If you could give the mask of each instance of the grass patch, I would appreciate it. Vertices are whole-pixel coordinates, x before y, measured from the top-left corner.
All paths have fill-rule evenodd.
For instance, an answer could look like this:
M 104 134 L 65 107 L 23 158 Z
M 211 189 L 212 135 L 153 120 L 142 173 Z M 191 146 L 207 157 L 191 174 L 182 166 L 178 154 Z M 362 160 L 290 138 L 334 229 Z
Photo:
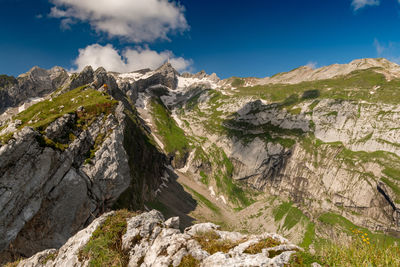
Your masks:
M 329 213 L 324 213 L 318 217 L 318 220 L 326 224 L 333 226 L 338 225 L 340 226 L 349 233 L 350 233 L 352 229 L 356 228 L 356 225 L 355 225 L 350 221 L 342 216 L 334 213 L 328 212 Z
M 56 251 L 56 252 L 48 254 L 41 263 L 45 265 L 47 265 L 45 264 L 49 261 L 53 261 L 57 258 L 58 254 L 58 251 Z
M 400 182 L 400 170 L 398 169 L 393 168 L 389 167 L 385 167 L 385 168 L 382 172 L 387 176 L 396 180 L 399 180 Z
M 330 112 L 325 114 L 324 116 L 337 116 L 338 114 L 338 112 L 336 111 L 332 111 Z
M 396 203 L 400 203 L 400 189 L 398 185 L 392 181 L 384 177 L 381 178 L 381 179 L 385 184 L 391 188 L 396 195 L 396 199 L 394 200 Z
M 99 149 L 100 149 L 101 145 L 106 138 L 107 137 L 106 133 L 100 133 L 96 136 L 95 141 L 89 152 L 89 154 L 88 158 L 85 159 L 85 163 L 91 163 L 91 161 L 95 156 L 96 151 Z
M 293 115 L 299 115 L 301 112 L 301 108 L 297 108 L 293 109 L 290 109 L 287 111 Z
M 13 137 L 14 133 L 12 132 L 9 133 L 1 136 L 0 135 L 0 140 L 2 144 L 7 144 Z
M 221 214 L 221 212 L 219 208 L 205 197 L 188 186 L 182 183 L 182 184 L 186 190 L 187 190 L 199 201 L 211 210 L 217 214 Z
M 394 79 L 388 82 L 384 75 L 377 72 L 381 68 L 370 68 L 363 70 L 356 70 L 346 75 L 324 80 L 311 81 L 307 81 L 295 84 L 274 84 L 260 85 L 249 87 L 241 87 L 234 91 L 237 96 L 252 96 L 256 95 L 264 99 L 268 99 L 275 102 L 281 102 L 295 94 L 303 96 L 298 99 L 299 102 L 313 98 L 320 99 L 324 98 L 344 100 L 364 100 L 373 103 L 389 103 L 396 104 L 400 102 L 400 96 L 397 92 L 398 84 L 400 79 Z M 372 95 L 368 92 L 375 86 L 381 86 L 377 91 Z
M 382 242 L 372 240 L 366 232 L 355 230 L 353 233 L 353 238 L 351 242 L 342 245 L 329 242 L 321 246 L 318 250 L 316 254 L 322 261 L 324 265 L 329 266 L 400 266 L 400 247 L 396 244 L 382 244 Z
M 318 100 L 314 100 L 308 107 L 311 112 L 317 105 L 318 105 L 320 101 Z
M 368 134 L 362 138 L 358 140 L 357 139 L 357 143 L 364 143 L 371 139 L 373 135 L 372 131 L 370 134 Z
M 282 228 L 285 229 L 289 230 L 292 228 L 299 222 L 303 219 L 308 219 L 302 212 L 301 210 L 296 207 L 290 202 L 284 202 L 273 210 L 273 213 L 275 221 L 281 221 L 285 216 L 285 219 Z
M 313 263 L 316 262 L 322 264 L 322 260 L 317 256 L 311 254 L 311 253 L 304 251 L 297 251 L 296 253 L 292 255 L 288 265 L 290 267 L 298 267 L 309 266 Z M 339 263 L 331 266 L 343 266 Z
M 249 194 L 241 187 L 233 181 L 232 177 L 234 168 L 232 163 L 223 150 L 215 146 L 214 145 L 214 150 L 212 153 L 213 162 L 219 170 L 215 173 L 214 177 L 216 181 L 217 187 L 224 192 L 233 203 L 241 207 L 247 207 L 255 201 L 248 197 Z
M 245 83 L 243 79 L 239 78 L 234 78 L 234 79 L 231 84 L 233 87 L 239 87 L 244 85 L 244 83 Z
M 184 131 L 179 127 L 176 124 L 165 107 L 157 100 L 151 101 L 152 110 L 158 132 L 164 142 L 166 153 L 177 153 L 177 157 L 179 158 L 183 157 L 189 148 L 189 142 L 185 135 Z
M 204 184 L 207 185 L 209 184 L 209 177 L 203 172 L 205 171 L 200 171 L 200 173 L 199 173 L 201 177 L 200 181 Z
M 188 254 L 182 258 L 182 259 L 178 267 L 199 267 L 200 265 L 200 261 L 194 258 L 192 255 Z
M 302 241 L 300 245 L 302 247 L 306 249 L 310 248 L 309 247 L 313 242 L 315 238 L 315 224 L 311 222 L 310 221 L 307 225 L 307 227 Z
M 63 144 L 56 142 L 55 142 L 52 140 L 43 135 L 38 135 L 36 138 L 36 139 L 41 146 L 45 146 L 50 147 L 57 150 L 63 151 L 68 148 L 69 145 L 67 144 Z
M 272 238 L 267 238 L 262 240 L 257 243 L 250 246 L 244 251 L 244 253 L 253 254 L 257 254 L 262 252 L 262 249 L 274 247 L 280 245 L 280 242 Z
M 384 247 L 389 246 L 396 244 L 400 244 L 400 239 L 392 236 L 377 232 L 375 233 L 365 228 L 357 226 L 347 219 L 340 215 L 333 213 L 329 212 L 323 214 L 318 217 L 318 220 L 324 223 L 335 227 L 339 227 L 339 229 L 351 236 L 355 234 L 354 233 L 355 229 L 362 232 L 367 234 L 370 239 L 371 244 L 373 241 L 377 245 Z
M 136 214 L 125 210 L 121 210 L 108 217 L 103 224 L 94 231 L 89 241 L 82 249 L 79 253 L 78 257 L 80 261 L 89 260 L 89 266 L 93 267 L 102 266 L 127 266 L 129 255 L 126 255 L 122 250 L 122 235 L 126 233 L 127 223 L 126 219 L 135 215 Z
M 13 120 L 21 120 L 22 124 L 17 128 L 19 129 L 28 126 L 40 131 L 43 135 L 47 126 L 54 121 L 66 114 L 76 114 L 76 121 L 70 126 L 74 129 L 86 129 L 93 122 L 97 119 L 100 114 L 108 115 L 113 112 L 118 101 L 112 99 L 110 95 L 83 86 L 56 97 L 51 100 L 45 100 L 33 105 L 24 111 L 16 115 Z M 50 139 L 45 136 L 39 136 L 38 141 L 41 145 L 51 147 L 58 150 L 63 151 L 68 148 L 68 143 L 62 143 Z M 12 137 L 13 133 L 8 134 L 0 137 L 1 142 L 5 145 Z M 77 137 L 72 132 L 65 132 L 65 140 L 72 141 Z M 96 148 L 100 146 L 104 138 L 96 139 Z M 82 106 L 83 110 L 78 112 L 77 109 Z M 93 150 L 91 155 L 93 158 L 95 150 Z
M 48 100 L 45 100 L 33 105 L 24 111 L 15 116 L 14 119 L 23 121 L 19 128 L 27 126 L 33 127 L 34 129 L 43 130 L 52 122 L 63 115 L 70 113 L 75 113 L 78 107 L 83 106 L 85 111 L 78 114 L 78 127 L 88 126 L 101 113 L 109 114 L 118 101 L 114 100 L 107 94 L 82 86 L 52 99 L 52 101 Z
M 19 259 L 13 262 L 6 263 L 3 267 L 17 267 L 18 265 L 22 260 L 23 259 Z
M 207 251 L 210 255 L 211 255 L 217 252 L 221 252 L 226 253 L 231 249 L 235 247 L 244 241 L 245 240 L 236 241 L 236 242 L 226 239 L 221 239 L 219 235 L 214 231 L 208 231 L 206 232 L 202 232 L 196 233 L 196 234 L 193 238 L 199 243 L 203 250 Z

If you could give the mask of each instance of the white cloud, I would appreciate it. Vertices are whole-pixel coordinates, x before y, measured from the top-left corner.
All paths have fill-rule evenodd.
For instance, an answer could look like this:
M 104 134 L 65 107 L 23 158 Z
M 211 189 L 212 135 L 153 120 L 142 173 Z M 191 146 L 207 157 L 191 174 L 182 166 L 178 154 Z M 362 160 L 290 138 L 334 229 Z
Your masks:
M 376 50 L 378 56 L 381 56 L 384 51 L 385 51 L 385 47 L 379 43 L 379 42 L 375 37 L 374 42 L 374 46 Z
M 306 65 L 306 66 L 311 68 L 314 69 L 317 67 L 317 62 L 311 61 L 309 61 Z
M 376 50 L 376 53 L 378 57 L 382 57 L 387 59 L 398 64 L 400 64 L 400 43 L 391 41 L 384 43 L 386 42 L 379 42 L 379 40 L 375 38 L 373 44 Z
M 179 71 L 187 70 L 192 64 L 192 60 L 187 60 L 181 57 L 175 57 L 172 52 L 168 51 L 158 52 L 151 50 L 147 47 L 143 48 L 130 48 L 126 49 L 121 52 L 117 50 L 110 44 L 103 46 L 97 44 L 93 44 L 79 50 L 79 55 L 74 62 L 77 67 L 75 71 L 81 71 L 85 66 L 90 65 L 95 69 L 99 67 L 104 67 L 107 71 L 125 72 L 129 72 L 145 68 L 155 69 L 161 65 L 169 59 L 173 67 Z
M 167 35 L 172 32 L 181 32 L 187 30 L 189 27 L 184 15 L 184 7 L 172 1 L 164 0 L 50 0 L 53 5 L 50 14 L 51 17 L 60 18 L 64 27 L 78 21 L 87 22 L 98 32 L 106 33 L 110 37 L 117 37 L 138 43 L 153 41 L 157 39 L 168 39 Z
M 380 4 L 380 1 L 378 0 L 352 0 L 352 4 L 351 4 L 354 10 L 355 11 L 356 11 L 366 6 L 375 6 Z M 400 0 L 399 1 L 400 3 Z

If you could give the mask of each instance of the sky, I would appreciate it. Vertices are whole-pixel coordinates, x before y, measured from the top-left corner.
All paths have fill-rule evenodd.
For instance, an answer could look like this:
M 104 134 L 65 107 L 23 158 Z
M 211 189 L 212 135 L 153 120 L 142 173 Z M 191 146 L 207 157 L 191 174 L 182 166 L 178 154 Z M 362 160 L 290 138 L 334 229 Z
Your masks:
M 111 0 L 0 0 L 0 74 L 18 75 L 37 65 L 47 69 L 59 65 L 70 71 L 79 71 L 89 64 L 94 67 L 103 66 L 110 71 L 128 72 L 148 67 L 155 69 L 167 60 L 179 71 L 216 73 L 221 79 L 233 76 L 246 77 L 264 77 L 305 65 L 319 67 L 336 63 L 346 63 L 359 58 L 383 57 L 400 64 L 400 0 L 218 0 Z

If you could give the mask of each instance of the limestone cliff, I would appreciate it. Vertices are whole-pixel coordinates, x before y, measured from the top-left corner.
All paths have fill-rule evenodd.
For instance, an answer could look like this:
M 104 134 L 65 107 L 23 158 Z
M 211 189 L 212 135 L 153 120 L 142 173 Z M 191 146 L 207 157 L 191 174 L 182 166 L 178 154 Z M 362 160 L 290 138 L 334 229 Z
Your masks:
M 44 100 L 22 111 L 11 119 L 6 120 L 0 134 L 3 142 L 0 147 L 0 243 L 1 259 L 20 255 L 25 257 L 47 248 L 60 247 L 76 232 L 86 226 L 97 217 L 114 206 L 135 209 L 143 208 L 143 203 L 153 198 L 162 181 L 161 176 L 168 180 L 167 158 L 157 149 L 133 106 L 118 88 L 112 76 L 108 76 L 104 69 L 100 69 L 90 75 L 92 68 L 88 68 L 83 72 L 67 81 L 62 93 L 57 92 L 44 96 Z M 69 89 L 74 82 L 81 87 L 71 90 Z
M 3 77 L 0 81 L 1 109 L 9 108 L 0 117 L 0 246 L 4 256 L 15 255 L 30 256 L 43 249 L 61 247 L 69 237 L 90 224 L 94 219 L 112 208 L 145 209 L 148 201 L 163 194 L 162 190 L 171 185 L 169 177 L 176 171 L 189 177 L 203 195 L 184 184 L 185 188 L 207 211 L 198 218 L 220 218 L 222 210 L 232 212 L 238 224 L 248 226 L 247 219 L 255 219 L 256 225 L 283 232 L 300 241 L 308 235 L 331 236 L 328 227 L 314 230 L 314 225 L 334 216 L 340 221 L 351 221 L 360 226 L 399 235 L 400 211 L 400 132 L 398 124 L 400 113 L 398 88 L 400 73 L 399 65 L 380 59 L 357 60 L 345 65 L 334 65 L 315 70 L 302 68 L 266 79 L 232 77 L 224 80 L 204 72 L 180 74 L 167 63 L 155 70 L 145 69 L 127 73 L 111 73 L 102 68 L 95 70 L 88 66 L 80 73 L 70 74 L 58 68 L 47 71 L 35 68 L 19 78 Z M 296 211 L 295 223 L 286 223 L 291 208 Z M 183 255 L 177 256 L 174 251 L 168 261 L 177 265 Z M 161 259 L 151 254 L 145 261 L 149 264 Z M 93 232 L 105 217 L 89 227 Z M 34 261 L 50 253 L 35 255 Z M 206 263 L 207 257 L 193 257 Z M 261 218 L 261 210 L 268 210 L 267 215 Z M 267 201 L 259 199 L 264 196 L 273 196 Z M 252 208 L 260 206 L 257 214 Z M 172 196 L 178 192 L 171 189 Z
M 227 199 L 231 207 L 247 207 L 251 202 L 251 193 L 246 194 L 242 186 L 246 184 L 254 189 L 292 200 L 314 219 L 328 211 L 340 214 L 358 224 L 371 229 L 398 232 L 400 223 L 400 187 L 399 183 L 400 165 L 400 134 L 398 125 L 399 111 L 397 87 L 399 82 L 400 66 L 383 59 L 356 60 L 346 65 L 335 65 L 308 71 L 303 78 L 297 70 L 271 78 L 269 82 L 259 83 L 249 78 L 232 78 L 220 81 L 210 76 L 199 74 L 178 76 L 178 88 L 169 88 L 166 84 L 163 90 L 154 91 L 155 87 L 138 93 L 137 105 L 139 112 L 147 121 L 160 141 L 165 151 L 174 157 L 175 166 L 181 171 L 193 176 L 209 190 L 215 201 L 223 202 Z M 143 77 L 139 75 L 128 82 L 134 84 Z M 171 125 L 184 131 L 170 131 Z M 161 119 L 171 121 L 167 124 L 160 123 Z

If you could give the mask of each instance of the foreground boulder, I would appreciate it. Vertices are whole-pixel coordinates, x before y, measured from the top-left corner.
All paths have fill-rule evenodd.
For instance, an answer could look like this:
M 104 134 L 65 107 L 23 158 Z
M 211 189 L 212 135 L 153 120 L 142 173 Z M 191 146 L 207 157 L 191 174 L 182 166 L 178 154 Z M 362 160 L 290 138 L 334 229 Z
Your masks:
M 174 217 L 165 221 L 161 213 L 155 210 L 148 212 L 137 215 L 123 211 L 112 212 L 104 214 L 92 222 L 86 229 L 82 230 L 68 240 L 59 250 L 51 249 L 39 253 L 28 259 L 19 262 L 18 267 L 27 266 L 85 266 L 93 264 L 104 266 L 110 266 L 114 263 L 124 266 L 270 266 L 283 266 L 288 263 L 292 254 L 302 249 L 292 244 L 286 239 L 276 234 L 247 235 L 234 232 L 219 231 L 217 225 L 210 223 L 197 224 L 187 228 L 182 233 L 179 229 L 179 217 Z M 104 247 L 104 244 L 110 244 L 110 247 Z

